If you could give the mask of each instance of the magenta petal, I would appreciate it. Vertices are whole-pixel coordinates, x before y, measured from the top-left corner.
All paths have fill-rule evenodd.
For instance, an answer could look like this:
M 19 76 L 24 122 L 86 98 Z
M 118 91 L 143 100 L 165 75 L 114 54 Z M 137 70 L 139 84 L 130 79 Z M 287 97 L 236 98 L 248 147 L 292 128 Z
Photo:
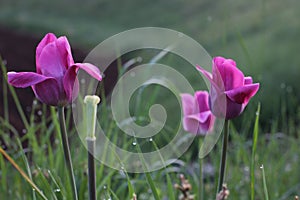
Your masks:
M 67 69 L 67 68 L 65 60 L 66 60 L 64 56 L 66 56 L 59 53 L 61 52 L 58 48 L 55 42 L 53 42 L 44 47 L 40 55 L 39 60 L 37 60 L 37 63 L 39 63 L 40 69 L 42 74 L 46 76 L 49 76 L 57 78 L 62 77 Z
M 206 111 L 206 112 L 199 113 L 188 115 L 185 116 L 191 119 L 197 120 L 198 122 L 203 123 L 207 120 L 211 113 L 210 111 Z
M 251 84 L 236 88 L 232 90 L 226 91 L 225 93 L 229 99 L 230 99 L 234 102 L 238 103 L 239 104 L 246 104 L 249 102 L 250 98 L 254 96 L 258 90 L 259 88 L 259 84 L 257 83 L 255 84 Z
M 197 91 L 195 94 L 195 99 L 197 100 L 199 108 L 199 112 L 203 112 L 209 110 L 209 106 L 208 99 L 209 101 L 209 96 L 208 92 L 204 91 Z
M 190 118 L 190 116 L 186 116 L 188 117 L 184 117 L 183 120 L 183 126 L 184 130 L 191 133 L 196 134 L 198 133 L 199 125 L 199 121 L 194 119 L 195 118 Z
M 207 120 L 211 115 L 211 111 L 204 111 L 206 112 L 201 112 L 199 118 L 199 122 L 202 123 L 206 122 Z
M 205 69 L 198 65 L 196 65 L 197 70 L 201 72 L 210 82 L 213 82 L 212 78 L 213 78 L 211 73 L 205 70 Z
M 225 91 L 233 89 L 244 85 L 244 76 L 242 72 L 236 67 L 229 62 L 224 62 L 222 65 L 218 66 L 217 65 L 218 71 L 219 71 L 223 81 L 225 89 Z
M 198 129 L 198 134 L 203 135 L 204 135 L 213 129 L 213 126 L 215 121 L 215 117 L 210 113 L 210 114 L 207 119 L 205 123 L 200 124 L 199 131 Z
M 48 77 L 32 72 L 18 72 L 20 73 L 13 72 L 9 72 L 7 73 L 8 79 L 8 83 L 14 86 L 15 87 L 19 87 L 23 88 L 31 86 L 39 83 L 49 79 L 53 79 L 55 78 Z
M 67 103 L 64 91 L 60 88 L 59 84 L 56 79 L 47 79 L 47 80 L 32 86 L 32 88 L 37 98 L 42 102 L 48 105 L 57 106 L 61 106 L 67 104 Z
M 232 119 L 238 116 L 242 113 L 244 108 L 246 107 L 242 105 L 244 104 L 240 104 L 233 101 L 229 98 L 227 100 L 226 113 L 225 118 L 228 119 Z
M 93 77 L 99 81 L 103 80 L 102 79 L 102 75 L 101 77 L 100 70 L 96 66 L 89 63 L 75 63 L 72 67 L 76 66 L 76 67 L 81 69 L 83 70 Z
M 213 60 L 213 66 L 218 66 L 222 64 L 223 64 L 226 59 L 224 57 L 218 56 L 216 57 L 214 57 Z
M 78 83 L 77 75 L 76 72 L 76 68 L 74 67 L 68 69 L 63 79 L 63 86 L 66 94 L 66 98 L 67 98 L 69 102 L 72 102 L 72 97 L 76 98 L 78 93 L 79 88 Z
M 56 40 L 56 45 L 59 51 L 61 56 L 62 56 L 63 60 L 65 66 L 72 66 L 74 63 L 73 56 L 72 58 L 71 48 L 67 38 L 64 36 L 60 37 Z
M 183 115 L 187 115 L 194 114 L 194 109 L 195 111 L 194 104 L 194 97 L 192 95 L 184 93 L 185 94 L 181 94 L 182 107 L 183 111 Z
M 206 111 L 206 112 L 190 115 L 185 116 L 183 119 L 183 126 L 186 131 L 196 134 L 200 133 L 200 132 L 204 134 L 205 133 L 211 128 L 211 120 L 212 116 L 210 111 Z
M 48 44 L 55 41 L 57 39 L 55 35 L 53 33 L 49 33 L 47 34 L 46 34 L 44 38 L 41 40 L 36 49 L 36 61 L 39 61 L 40 57 L 40 55 L 44 47 Z M 37 73 L 41 73 L 40 67 L 38 62 L 36 62 L 36 69 Z
M 201 66 L 197 65 L 196 66 L 197 70 L 201 72 L 209 81 L 216 90 L 219 91 L 222 89 L 219 89 L 223 87 L 223 83 L 221 86 L 220 84 L 218 85 L 213 78 L 212 74 L 209 72 L 203 69 Z M 221 87 L 218 86 L 220 85 Z
M 249 77 L 245 77 L 244 80 L 244 85 L 252 84 L 253 82 L 252 77 L 248 76 Z
M 227 59 L 223 57 L 219 56 L 215 57 L 213 59 L 213 66 L 216 65 L 214 66 L 219 66 L 226 62 L 228 62 L 234 66 L 236 66 L 236 62 L 235 61 L 231 59 Z

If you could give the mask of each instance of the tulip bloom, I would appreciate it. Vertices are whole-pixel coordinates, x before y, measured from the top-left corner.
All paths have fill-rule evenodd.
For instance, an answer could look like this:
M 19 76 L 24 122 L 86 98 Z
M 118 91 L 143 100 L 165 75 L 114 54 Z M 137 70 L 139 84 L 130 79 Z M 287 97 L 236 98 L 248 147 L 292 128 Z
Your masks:
M 49 33 L 41 40 L 36 49 L 36 73 L 32 72 L 8 72 L 8 83 L 14 86 L 23 88 L 31 86 L 38 100 L 46 104 L 54 106 L 64 106 L 67 104 L 72 102 L 72 99 L 77 97 L 79 89 L 79 83 L 76 75 L 79 69 L 82 69 L 96 79 L 100 81 L 102 80 L 99 69 L 94 65 L 87 63 L 74 63 L 69 42 L 65 36 L 57 38 L 53 33 Z
M 197 91 L 193 96 L 189 94 L 181 94 L 182 105 L 183 109 L 183 128 L 187 131 L 195 134 L 204 135 L 212 129 L 214 122 L 215 118 L 212 114 L 209 108 L 208 102 L 209 100 L 209 96 L 207 92 L 205 91 Z
M 259 88 L 259 83 L 252 83 L 252 77 L 245 77 L 243 73 L 237 68 L 234 60 L 230 59 L 226 59 L 222 57 L 216 57 L 213 59 L 212 70 L 212 74 L 208 72 L 199 66 L 197 66 L 198 70 L 206 77 L 208 78 L 211 84 L 210 97 L 210 107 L 215 116 L 220 117 L 227 119 L 231 119 L 236 117 L 241 114 L 251 98 L 256 94 Z

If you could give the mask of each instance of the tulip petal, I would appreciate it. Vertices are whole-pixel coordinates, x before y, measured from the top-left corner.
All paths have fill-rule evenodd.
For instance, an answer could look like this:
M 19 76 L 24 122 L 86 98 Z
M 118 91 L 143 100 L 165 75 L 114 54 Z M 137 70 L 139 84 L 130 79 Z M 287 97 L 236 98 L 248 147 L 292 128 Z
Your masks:
M 249 102 L 250 98 L 254 96 L 258 90 L 259 88 L 259 83 L 255 83 L 257 84 L 250 84 L 227 91 L 225 93 L 229 99 L 230 99 L 234 102 L 238 103 L 239 104 L 246 104 Z
M 42 102 L 48 105 L 56 106 L 63 105 L 67 104 L 65 94 L 61 87 L 56 79 L 48 79 L 44 81 L 32 86 L 32 88 L 34 92 L 36 97 Z
M 245 77 L 244 80 L 244 85 L 252 84 L 253 82 L 252 77 L 248 76 L 249 77 Z
M 89 63 L 75 63 L 72 67 L 76 66 L 77 67 L 76 69 L 76 73 L 78 68 L 79 68 L 83 70 L 93 77 L 99 81 L 103 80 L 102 79 L 102 77 L 100 71 L 96 66 Z
M 180 95 L 181 97 L 182 104 L 183 114 L 184 116 L 194 114 L 195 112 L 194 113 L 195 108 L 194 103 L 194 97 L 192 95 L 185 93 L 184 93 Z
M 72 98 L 75 97 L 73 98 L 77 97 L 79 90 L 79 85 L 77 77 L 76 68 L 74 67 L 72 67 L 68 69 L 63 79 L 63 85 L 66 95 L 67 100 L 68 98 L 68 102 L 72 102 Z
M 236 66 L 236 62 L 235 61 L 231 59 L 227 59 L 223 57 L 219 56 L 215 57 L 213 59 L 213 64 L 217 66 L 221 65 L 225 62 L 228 62 L 233 65 Z
M 72 66 L 74 63 L 73 56 L 72 58 L 71 48 L 67 38 L 65 36 L 61 36 L 63 37 L 59 37 L 56 41 L 56 44 L 57 48 L 62 56 L 63 60 L 65 66 Z
M 50 43 L 53 42 L 57 39 L 55 35 L 53 33 L 50 33 L 46 34 L 44 38 L 41 40 L 36 49 L 36 61 L 39 61 L 41 53 L 44 47 Z M 36 69 L 37 73 L 41 74 L 40 66 L 38 62 L 36 62 Z
M 209 110 L 209 104 L 208 102 L 209 96 L 208 92 L 204 91 L 197 91 L 195 94 L 195 100 L 197 100 L 199 108 L 199 112 L 203 112 Z
M 69 102 L 71 102 L 73 97 L 74 99 L 77 95 L 79 91 L 79 85 L 77 77 L 77 72 L 79 68 L 84 70 L 85 71 L 90 75 L 96 79 L 100 81 L 102 80 L 102 75 L 101 77 L 99 69 L 95 66 L 89 63 L 75 63 L 75 64 L 68 68 L 63 79 L 63 84 L 65 92 Z
M 213 78 L 213 75 L 209 72 L 202 68 L 201 66 L 197 65 L 196 66 L 197 70 L 201 72 L 209 81 L 212 85 L 217 91 L 221 91 L 220 87 L 221 89 L 223 86 L 223 84 L 220 84 L 218 85 Z
M 46 80 L 53 79 L 55 78 L 48 77 L 32 72 L 18 72 L 20 73 L 13 72 L 9 72 L 7 73 L 8 79 L 8 83 L 14 86 L 15 87 L 19 87 L 24 88 L 37 84 Z
M 41 72 L 43 75 L 52 77 L 59 78 L 63 77 L 64 74 L 67 69 L 66 60 L 64 55 L 60 53 L 61 51 L 57 46 L 55 42 L 53 42 L 44 47 L 37 62 L 39 64 Z
M 226 116 L 225 114 L 225 118 L 228 119 L 232 119 L 240 115 L 243 111 L 245 107 L 245 106 L 242 105 L 244 104 L 240 104 L 231 100 L 231 99 L 227 97 Z M 222 116 L 224 116 L 223 114 Z
M 229 61 L 226 61 L 221 65 L 216 66 L 222 78 L 224 84 L 225 90 L 226 91 L 239 87 L 244 85 L 244 74 L 235 66 Z
M 198 133 L 199 125 L 200 125 L 198 121 L 196 119 L 192 118 L 191 119 L 188 115 L 187 117 L 184 117 L 183 120 L 183 126 L 184 130 L 191 133 L 196 134 Z
M 210 111 L 205 111 L 207 112 L 204 112 L 196 114 L 184 116 L 183 121 L 183 126 L 185 130 L 195 134 L 201 133 L 200 132 L 204 134 L 206 132 L 211 128 L 211 120 L 210 122 L 212 116 Z
M 199 131 L 198 129 L 198 134 L 203 135 L 207 134 L 209 132 L 213 129 L 213 126 L 215 121 L 215 117 L 210 113 L 210 114 L 205 122 L 205 123 L 200 124 Z

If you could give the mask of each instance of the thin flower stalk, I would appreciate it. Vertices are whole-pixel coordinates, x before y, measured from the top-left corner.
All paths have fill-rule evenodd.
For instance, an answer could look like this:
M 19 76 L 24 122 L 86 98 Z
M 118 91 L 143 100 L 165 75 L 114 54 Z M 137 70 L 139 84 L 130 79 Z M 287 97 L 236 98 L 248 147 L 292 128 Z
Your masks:
M 88 150 L 88 183 L 89 199 L 91 200 L 95 200 L 97 199 L 96 192 L 96 178 L 95 169 L 94 154 L 96 142 L 95 131 L 96 127 L 97 111 L 97 105 L 100 101 L 99 97 L 94 95 L 92 96 L 89 95 L 85 97 L 84 102 L 86 105 L 86 116 L 87 136 L 86 138 Z
M 67 164 L 67 169 L 69 176 L 71 184 L 72 194 L 74 200 L 78 200 L 75 178 L 74 173 L 71 156 L 69 144 L 67 136 L 66 124 L 65 122 L 64 107 L 58 107 L 58 111 L 60 126 L 61 132 L 60 130 L 61 135 L 63 148 L 65 160 L 66 166 Z

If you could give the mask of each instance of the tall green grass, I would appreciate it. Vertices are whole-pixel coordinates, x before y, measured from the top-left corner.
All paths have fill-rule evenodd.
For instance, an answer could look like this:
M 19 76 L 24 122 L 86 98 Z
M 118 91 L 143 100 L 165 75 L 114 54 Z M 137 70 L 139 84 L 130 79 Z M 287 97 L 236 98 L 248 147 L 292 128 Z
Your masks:
M 292 118 L 288 116 L 285 120 L 290 131 L 294 130 L 293 134 L 284 134 L 279 132 L 278 128 L 281 121 L 274 122 L 267 128 L 273 131 L 267 133 L 261 131 L 266 127 L 261 127 L 258 118 L 259 110 L 251 109 L 257 106 L 251 101 L 249 106 L 243 114 L 239 126 L 231 126 L 231 136 L 228 150 L 227 171 L 226 181 L 230 192 L 230 199 L 266 199 L 266 187 L 269 199 L 291 199 L 294 195 L 299 194 L 300 182 L 298 149 L 299 145 L 298 118 Z M 23 111 L 13 87 L 8 86 L 4 80 L 3 87 L 10 88 L 2 98 L 7 98 L 8 93 L 13 96 L 20 115 L 24 115 L 23 121 L 26 132 L 24 136 L 11 126 L 6 115 L 10 113 L 6 110 L 4 116 L 0 116 L 0 136 L 2 145 L 6 146 L 6 151 L 48 199 L 70 199 L 70 182 L 65 177 L 66 171 L 63 158 L 63 152 L 60 144 L 59 125 L 55 108 L 47 107 L 34 100 L 29 116 Z M 176 199 L 180 192 L 171 187 L 174 183 L 180 183 L 179 174 L 183 173 L 193 186 L 191 193 L 198 194 L 198 182 L 199 163 L 197 154 L 198 142 L 194 142 L 188 151 L 173 164 L 155 172 L 140 174 L 127 173 L 126 171 L 112 169 L 100 163 L 96 165 L 97 187 L 97 196 L 101 199 L 131 199 L 136 193 L 139 199 Z M 1 154 L 0 159 L 0 175 L 1 179 L 0 196 L 4 196 L 10 199 L 42 199 L 31 186 L 12 165 Z M 80 199 L 87 199 L 87 162 L 86 151 L 71 122 L 72 116 L 70 107 L 67 114 L 70 141 L 77 187 Z M 214 199 L 216 189 L 218 168 L 220 160 L 219 152 L 221 148 L 221 141 L 203 161 L 203 176 L 205 199 Z M 124 134 L 115 124 L 111 116 L 111 110 L 102 90 L 100 113 L 100 122 L 111 141 L 117 144 L 118 139 Z M 143 109 L 143 99 L 147 98 L 152 90 L 148 91 L 146 89 L 134 95 L 142 101 L 133 101 L 136 113 L 142 116 L 148 116 L 148 110 Z M 169 124 L 169 127 L 157 136 L 153 137 L 152 145 L 153 150 L 158 149 L 161 141 L 169 141 L 171 133 L 178 127 Z M 156 88 L 152 97 L 153 103 L 159 102 L 160 93 L 164 89 Z M 139 148 L 137 152 L 143 151 L 142 147 L 149 145 L 147 141 L 138 140 Z M 124 140 L 122 144 L 126 148 L 132 146 L 132 140 Z M 1 63 L 2 75 L 5 80 L 6 74 L 5 65 Z M 40 111 L 45 112 L 50 109 L 49 115 L 35 115 Z M 264 171 L 259 170 L 260 164 L 264 164 Z M 27 141 L 27 146 L 20 146 L 23 141 Z M 267 105 L 262 104 L 261 113 Z M 167 56 L 161 59 L 169 59 Z

